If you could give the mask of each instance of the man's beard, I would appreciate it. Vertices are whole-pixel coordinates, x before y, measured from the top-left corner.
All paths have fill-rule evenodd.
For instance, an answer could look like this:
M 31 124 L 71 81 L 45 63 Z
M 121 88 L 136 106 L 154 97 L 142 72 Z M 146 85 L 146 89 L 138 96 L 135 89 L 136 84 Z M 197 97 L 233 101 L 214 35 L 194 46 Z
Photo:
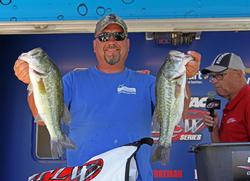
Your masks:
M 105 52 L 104 56 L 106 63 L 108 63 L 110 65 L 114 65 L 120 61 L 120 52 L 117 51 L 113 51 L 115 52 L 111 55 L 107 55 Z M 113 49 L 117 49 L 117 46 L 115 45 L 111 45 L 106 48 Z
M 115 55 L 109 56 L 105 55 L 105 59 L 106 63 L 108 63 L 110 65 L 114 65 L 119 62 L 120 58 L 119 54 L 117 54 Z

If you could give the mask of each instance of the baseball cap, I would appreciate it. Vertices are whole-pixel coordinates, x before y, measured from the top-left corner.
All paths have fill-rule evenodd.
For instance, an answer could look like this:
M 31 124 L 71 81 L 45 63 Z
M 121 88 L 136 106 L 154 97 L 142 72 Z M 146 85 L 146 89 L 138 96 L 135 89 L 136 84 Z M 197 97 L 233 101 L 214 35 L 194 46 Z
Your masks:
M 201 70 L 202 75 L 203 74 L 206 74 L 212 72 L 220 72 L 224 71 L 229 68 L 233 69 L 244 70 L 245 70 L 245 67 L 243 62 L 241 58 L 241 57 L 233 53 L 222 53 L 218 55 L 217 56 L 214 60 L 211 65 Z
M 99 33 L 109 25 L 112 24 L 117 24 L 122 27 L 122 30 L 123 28 L 125 34 L 127 35 L 127 26 L 125 22 L 118 16 L 114 14 L 110 14 L 106 16 L 101 19 L 97 22 L 95 30 L 95 34 L 98 34 Z

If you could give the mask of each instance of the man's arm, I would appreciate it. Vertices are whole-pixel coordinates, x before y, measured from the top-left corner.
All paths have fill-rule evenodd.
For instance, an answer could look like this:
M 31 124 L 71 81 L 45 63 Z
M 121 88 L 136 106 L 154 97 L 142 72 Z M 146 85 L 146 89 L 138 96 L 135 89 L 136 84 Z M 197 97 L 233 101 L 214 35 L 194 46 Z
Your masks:
M 185 95 L 186 93 L 184 101 L 184 106 L 183 110 L 182 119 L 185 119 L 187 115 L 189 108 L 189 106 L 191 98 L 191 93 L 190 88 L 188 82 L 186 82 L 185 91 Z
M 200 68 L 201 54 L 195 51 L 188 51 L 187 53 L 193 57 L 195 59 L 186 64 L 186 68 L 187 72 L 186 71 L 187 77 L 188 78 L 192 77 L 198 72 Z M 185 91 L 186 93 L 184 101 L 184 108 L 182 116 L 183 119 L 185 119 L 188 112 L 190 102 L 191 98 L 191 93 L 190 88 L 187 80 L 186 82 L 186 86 Z

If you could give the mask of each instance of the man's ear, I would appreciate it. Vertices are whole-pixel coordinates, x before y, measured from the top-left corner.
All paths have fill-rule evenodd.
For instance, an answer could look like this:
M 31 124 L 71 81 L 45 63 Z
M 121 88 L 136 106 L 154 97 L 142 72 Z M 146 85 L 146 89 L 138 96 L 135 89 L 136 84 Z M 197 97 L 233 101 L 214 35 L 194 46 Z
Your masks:
M 127 42 L 128 52 L 130 49 L 130 39 L 127 38 Z
M 93 51 L 96 52 L 96 43 L 97 43 L 95 38 L 93 41 Z
M 242 70 L 236 70 L 239 76 L 244 76 L 245 74 L 246 73 Z

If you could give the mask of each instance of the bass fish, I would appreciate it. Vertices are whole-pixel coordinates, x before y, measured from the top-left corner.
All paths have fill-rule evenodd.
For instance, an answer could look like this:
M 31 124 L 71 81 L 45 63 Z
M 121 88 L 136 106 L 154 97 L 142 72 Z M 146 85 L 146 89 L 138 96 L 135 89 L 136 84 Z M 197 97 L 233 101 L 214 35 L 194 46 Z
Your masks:
M 153 131 L 160 131 L 160 136 L 152 157 L 152 162 L 159 161 L 165 165 L 169 162 L 170 154 L 170 150 L 172 143 L 172 138 L 175 127 L 181 119 L 183 111 L 184 105 L 185 92 L 186 78 L 186 69 L 185 65 L 190 61 L 193 60 L 192 56 L 183 53 L 178 51 L 173 50 L 169 52 L 168 56 L 158 72 L 156 78 L 155 92 L 156 94 L 156 106 L 154 111 L 153 122 Z
M 21 54 L 18 59 L 23 60 L 29 64 L 29 75 L 31 83 L 28 87 L 33 93 L 35 104 L 39 115 L 35 118 L 35 121 L 43 120 L 48 130 L 50 137 L 51 154 L 53 158 L 59 158 L 63 156 L 64 150 L 66 148 L 75 149 L 76 147 L 74 143 L 65 135 L 61 129 L 61 120 L 68 124 L 70 123 L 70 114 L 67 108 L 64 104 L 63 87 L 61 79 L 61 75 L 57 66 L 53 62 L 47 54 L 47 53 L 40 48 L 36 48 L 26 53 Z

